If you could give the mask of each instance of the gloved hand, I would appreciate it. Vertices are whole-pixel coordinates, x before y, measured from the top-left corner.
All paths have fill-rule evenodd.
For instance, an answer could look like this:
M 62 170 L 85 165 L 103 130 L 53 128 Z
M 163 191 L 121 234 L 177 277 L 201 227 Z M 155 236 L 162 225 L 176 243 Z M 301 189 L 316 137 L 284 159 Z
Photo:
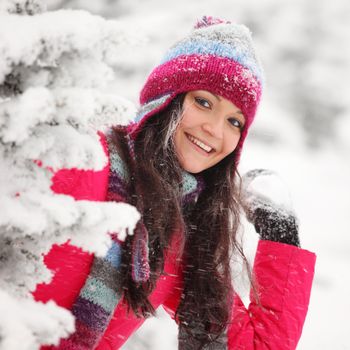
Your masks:
M 300 247 L 298 231 L 298 225 L 296 217 L 292 209 L 288 193 L 285 186 L 276 173 L 265 169 L 255 169 L 248 172 L 242 177 L 241 198 L 241 203 L 248 219 L 254 226 L 261 239 L 266 240 L 289 244 Z

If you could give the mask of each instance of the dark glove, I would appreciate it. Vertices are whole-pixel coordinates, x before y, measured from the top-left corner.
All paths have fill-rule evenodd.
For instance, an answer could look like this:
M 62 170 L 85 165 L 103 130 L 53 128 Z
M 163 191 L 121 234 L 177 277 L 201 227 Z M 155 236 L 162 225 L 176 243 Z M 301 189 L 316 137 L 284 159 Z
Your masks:
M 253 224 L 261 239 L 284 243 L 300 247 L 298 231 L 298 223 L 295 215 L 291 208 L 290 201 L 286 194 L 286 190 L 285 186 L 277 174 L 271 171 L 263 169 L 254 169 L 245 174 L 242 178 L 241 198 L 241 202 L 249 222 Z

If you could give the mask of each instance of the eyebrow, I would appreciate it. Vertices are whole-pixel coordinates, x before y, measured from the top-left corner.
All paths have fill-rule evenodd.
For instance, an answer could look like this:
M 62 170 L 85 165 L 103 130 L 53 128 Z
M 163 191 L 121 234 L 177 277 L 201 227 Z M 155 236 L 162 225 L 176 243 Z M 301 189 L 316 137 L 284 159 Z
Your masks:
M 221 101 L 221 97 L 213 93 L 211 93 L 217 100 Z
M 222 99 L 220 96 L 215 94 L 211 92 L 209 92 L 210 94 L 214 96 L 217 100 L 221 101 Z M 234 112 L 241 115 L 244 117 L 244 121 L 245 119 L 245 117 L 242 111 L 241 110 L 238 110 Z

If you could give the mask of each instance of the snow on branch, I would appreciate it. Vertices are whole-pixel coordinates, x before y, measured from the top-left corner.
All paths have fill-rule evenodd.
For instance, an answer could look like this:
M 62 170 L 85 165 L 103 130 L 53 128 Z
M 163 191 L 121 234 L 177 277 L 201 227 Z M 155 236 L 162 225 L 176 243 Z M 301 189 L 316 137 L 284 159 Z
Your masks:
M 63 88 L 51 90 L 45 87 L 27 88 L 24 93 L 7 100 L 0 104 L 0 138 L 3 143 L 3 149 L 11 152 L 13 156 L 26 159 L 40 160 L 44 166 L 49 166 L 55 169 L 71 167 L 100 169 L 105 165 L 106 161 L 104 153 L 100 145 L 97 130 L 113 124 L 122 124 L 129 120 L 134 112 L 134 107 L 126 100 L 120 97 L 101 92 L 97 89 Z
M 54 173 L 61 168 L 86 169 L 92 171 L 103 169 L 107 160 L 97 132 L 115 124 L 127 124 L 135 114 L 135 106 L 127 100 L 108 91 L 108 86 L 116 79 L 113 65 L 123 53 L 123 48 L 137 43 L 139 39 L 131 30 L 115 21 L 110 21 L 83 11 L 64 10 L 53 12 L 43 12 L 45 7 L 42 1 L 32 0 L 5 0 L 0 7 L 0 252 L 0 349 L 39 349 L 40 344 L 53 344 L 73 330 L 71 316 L 53 304 L 38 304 L 33 301 L 30 294 L 40 282 L 49 282 L 52 276 L 43 263 L 43 254 L 47 253 L 53 244 L 60 244 L 67 241 L 99 256 L 104 255 L 112 243 L 110 233 L 117 233 L 119 239 L 124 240 L 127 233 L 131 235 L 139 217 L 137 210 L 130 205 L 111 202 L 78 201 L 69 196 L 54 194 L 51 189 L 51 180 Z M 9 309 L 12 313 L 8 319 Z
M 120 46 L 134 44 L 138 41 L 132 32 L 126 33 L 124 27 L 116 21 L 106 20 L 97 16 L 92 15 L 85 11 L 60 10 L 53 12 L 48 12 L 34 16 L 21 16 L 0 14 L 0 52 L 2 52 L 0 59 L 0 83 L 4 80 L 5 76 L 11 72 L 14 66 L 32 66 L 33 68 L 56 67 L 68 56 L 73 56 L 77 58 L 94 58 L 110 65 L 114 63 L 120 53 Z
M 60 337 L 67 337 L 70 333 L 74 331 L 74 319 L 70 312 L 64 309 L 57 307 L 55 303 L 51 301 L 45 304 L 35 302 L 29 299 L 25 300 L 16 298 L 0 289 L 0 350 L 7 350 L 16 349 L 27 350 L 38 349 L 41 344 L 58 344 Z

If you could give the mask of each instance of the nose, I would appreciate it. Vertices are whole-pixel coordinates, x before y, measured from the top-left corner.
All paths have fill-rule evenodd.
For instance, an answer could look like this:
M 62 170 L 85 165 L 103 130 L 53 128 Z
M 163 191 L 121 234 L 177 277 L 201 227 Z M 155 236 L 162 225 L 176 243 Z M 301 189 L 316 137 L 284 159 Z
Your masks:
M 205 132 L 218 139 L 222 139 L 223 137 L 224 129 L 223 120 L 222 122 L 221 118 L 215 118 L 215 120 L 207 121 L 206 122 L 202 124 L 202 128 Z

